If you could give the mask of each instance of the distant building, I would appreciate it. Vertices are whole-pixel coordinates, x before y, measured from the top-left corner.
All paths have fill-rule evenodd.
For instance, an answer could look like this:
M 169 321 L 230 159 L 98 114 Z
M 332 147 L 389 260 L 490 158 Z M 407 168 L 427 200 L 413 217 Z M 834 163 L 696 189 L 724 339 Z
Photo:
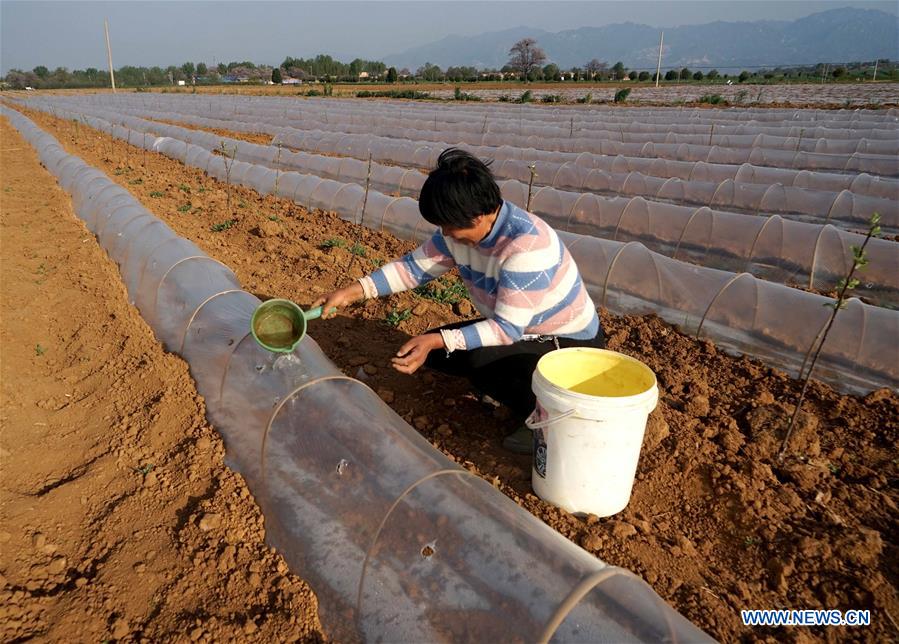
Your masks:
M 178 86 L 184 86 L 186 85 L 186 81 L 182 80 L 178 80 L 177 83 Z
M 365 71 L 363 71 L 359 73 L 359 79 L 368 79 L 369 77 L 369 73 Z
M 293 85 L 302 84 L 302 80 L 296 78 L 288 77 L 284 77 L 282 80 L 282 85 Z

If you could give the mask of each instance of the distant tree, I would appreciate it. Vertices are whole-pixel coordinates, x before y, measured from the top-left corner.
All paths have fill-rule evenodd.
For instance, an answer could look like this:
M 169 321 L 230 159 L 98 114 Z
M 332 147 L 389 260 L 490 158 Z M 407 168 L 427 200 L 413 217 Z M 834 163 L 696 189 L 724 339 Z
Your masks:
M 641 71 L 638 76 L 638 81 L 646 81 L 650 79 L 650 73 L 646 71 Z M 654 78 L 654 73 L 653 76 Z
M 629 73 L 628 78 L 632 81 L 636 81 L 639 77 L 639 73 L 635 70 L 634 70 Z
M 271 80 L 274 84 L 282 84 L 283 80 L 281 69 L 279 67 L 276 67 L 272 69 Z
M 666 81 L 670 81 L 677 80 L 678 76 L 678 72 L 674 70 L 668 70 L 665 75 L 664 78 Z
M 581 70 L 576 67 L 571 69 L 572 78 L 575 82 L 579 81 L 583 78 L 583 74 Z
M 613 65 L 612 69 L 612 73 L 616 81 L 617 80 L 623 80 L 626 72 L 626 68 L 620 60 Z
M 536 69 L 539 69 L 546 59 L 546 55 L 542 48 L 538 47 L 536 39 L 530 38 L 524 38 L 515 43 L 508 53 L 510 57 L 508 64 L 524 78 L 530 78 Z
M 409 69 L 404 67 L 399 72 L 399 76 L 405 78 L 406 78 L 412 75 L 410 70 Z
M 684 67 L 680 71 L 678 75 L 678 80 L 689 80 L 691 76 L 691 72 L 688 68 Z
M 416 76 L 424 80 L 434 82 L 442 79 L 444 75 L 443 72 L 439 66 L 431 64 L 430 62 L 426 62 L 423 66 L 419 67 L 416 73 Z
M 845 68 L 841 67 L 837 67 L 833 70 L 832 75 L 834 79 L 839 78 L 845 75 L 846 71 Z
M 738 81 L 741 83 L 747 80 L 750 76 L 749 72 L 742 70 L 738 77 Z
M 203 77 L 207 76 L 209 72 L 206 64 L 202 62 L 196 64 L 196 74 Z
M 699 70 L 693 74 L 693 79 L 697 81 L 702 81 L 704 77 L 703 72 Z
M 719 77 L 719 73 L 717 69 L 712 69 L 706 74 L 706 78 L 709 80 L 713 80 Z
M 185 62 L 181 67 L 181 71 L 186 78 L 192 77 L 195 73 L 195 66 L 193 62 Z
M 595 58 L 593 58 L 585 64 L 585 68 L 588 80 L 594 80 L 598 74 L 605 71 L 608 67 L 607 63 L 600 61 Z
M 559 68 L 555 63 L 550 63 L 543 67 L 543 76 L 544 80 L 561 80 L 561 73 Z
M 41 65 L 34 67 L 33 71 L 34 75 L 43 80 L 47 78 L 50 74 L 49 70 L 46 66 Z
M 217 66 L 217 70 L 220 75 L 224 75 L 228 73 L 229 70 L 227 65 L 223 63 L 219 63 Z
M 398 76 L 397 71 L 395 67 L 390 67 L 387 72 L 387 76 L 386 79 L 388 83 L 396 83 Z

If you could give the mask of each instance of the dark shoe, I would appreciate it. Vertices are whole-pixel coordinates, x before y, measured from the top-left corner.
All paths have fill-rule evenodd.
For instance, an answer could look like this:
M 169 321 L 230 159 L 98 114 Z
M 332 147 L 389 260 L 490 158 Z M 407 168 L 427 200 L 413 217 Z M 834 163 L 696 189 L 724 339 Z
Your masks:
M 517 454 L 529 455 L 533 453 L 534 446 L 533 431 L 526 426 L 523 425 L 513 432 L 504 438 L 502 445 L 504 449 Z

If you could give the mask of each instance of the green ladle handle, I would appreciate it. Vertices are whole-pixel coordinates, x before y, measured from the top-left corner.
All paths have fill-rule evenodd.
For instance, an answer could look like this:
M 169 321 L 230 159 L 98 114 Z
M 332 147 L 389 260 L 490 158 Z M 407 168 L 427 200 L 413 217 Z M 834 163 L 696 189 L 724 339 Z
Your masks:
M 319 306 L 304 312 L 304 318 L 308 321 L 320 318 L 323 312 L 323 306 Z M 332 307 L 331 312 L 336 312 L 336 308 Z

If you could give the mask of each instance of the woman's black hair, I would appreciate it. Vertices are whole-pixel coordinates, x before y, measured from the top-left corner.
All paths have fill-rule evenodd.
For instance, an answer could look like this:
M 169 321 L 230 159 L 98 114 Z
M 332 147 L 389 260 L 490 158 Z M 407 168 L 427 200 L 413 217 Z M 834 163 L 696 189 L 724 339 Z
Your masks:
M 501 192 L 487 164 L 465 151 L 455 148 L 448 148 L 442 152 L 438 159 L 436 168 L 430 172 L 420 191 L 419 202 L 420 213 L 429 222 L 438 226 L 450 226 L 456 228 L 469 228 L 474 225 L 474 219 L 481 215 L 492 214 L 502 203 Z

